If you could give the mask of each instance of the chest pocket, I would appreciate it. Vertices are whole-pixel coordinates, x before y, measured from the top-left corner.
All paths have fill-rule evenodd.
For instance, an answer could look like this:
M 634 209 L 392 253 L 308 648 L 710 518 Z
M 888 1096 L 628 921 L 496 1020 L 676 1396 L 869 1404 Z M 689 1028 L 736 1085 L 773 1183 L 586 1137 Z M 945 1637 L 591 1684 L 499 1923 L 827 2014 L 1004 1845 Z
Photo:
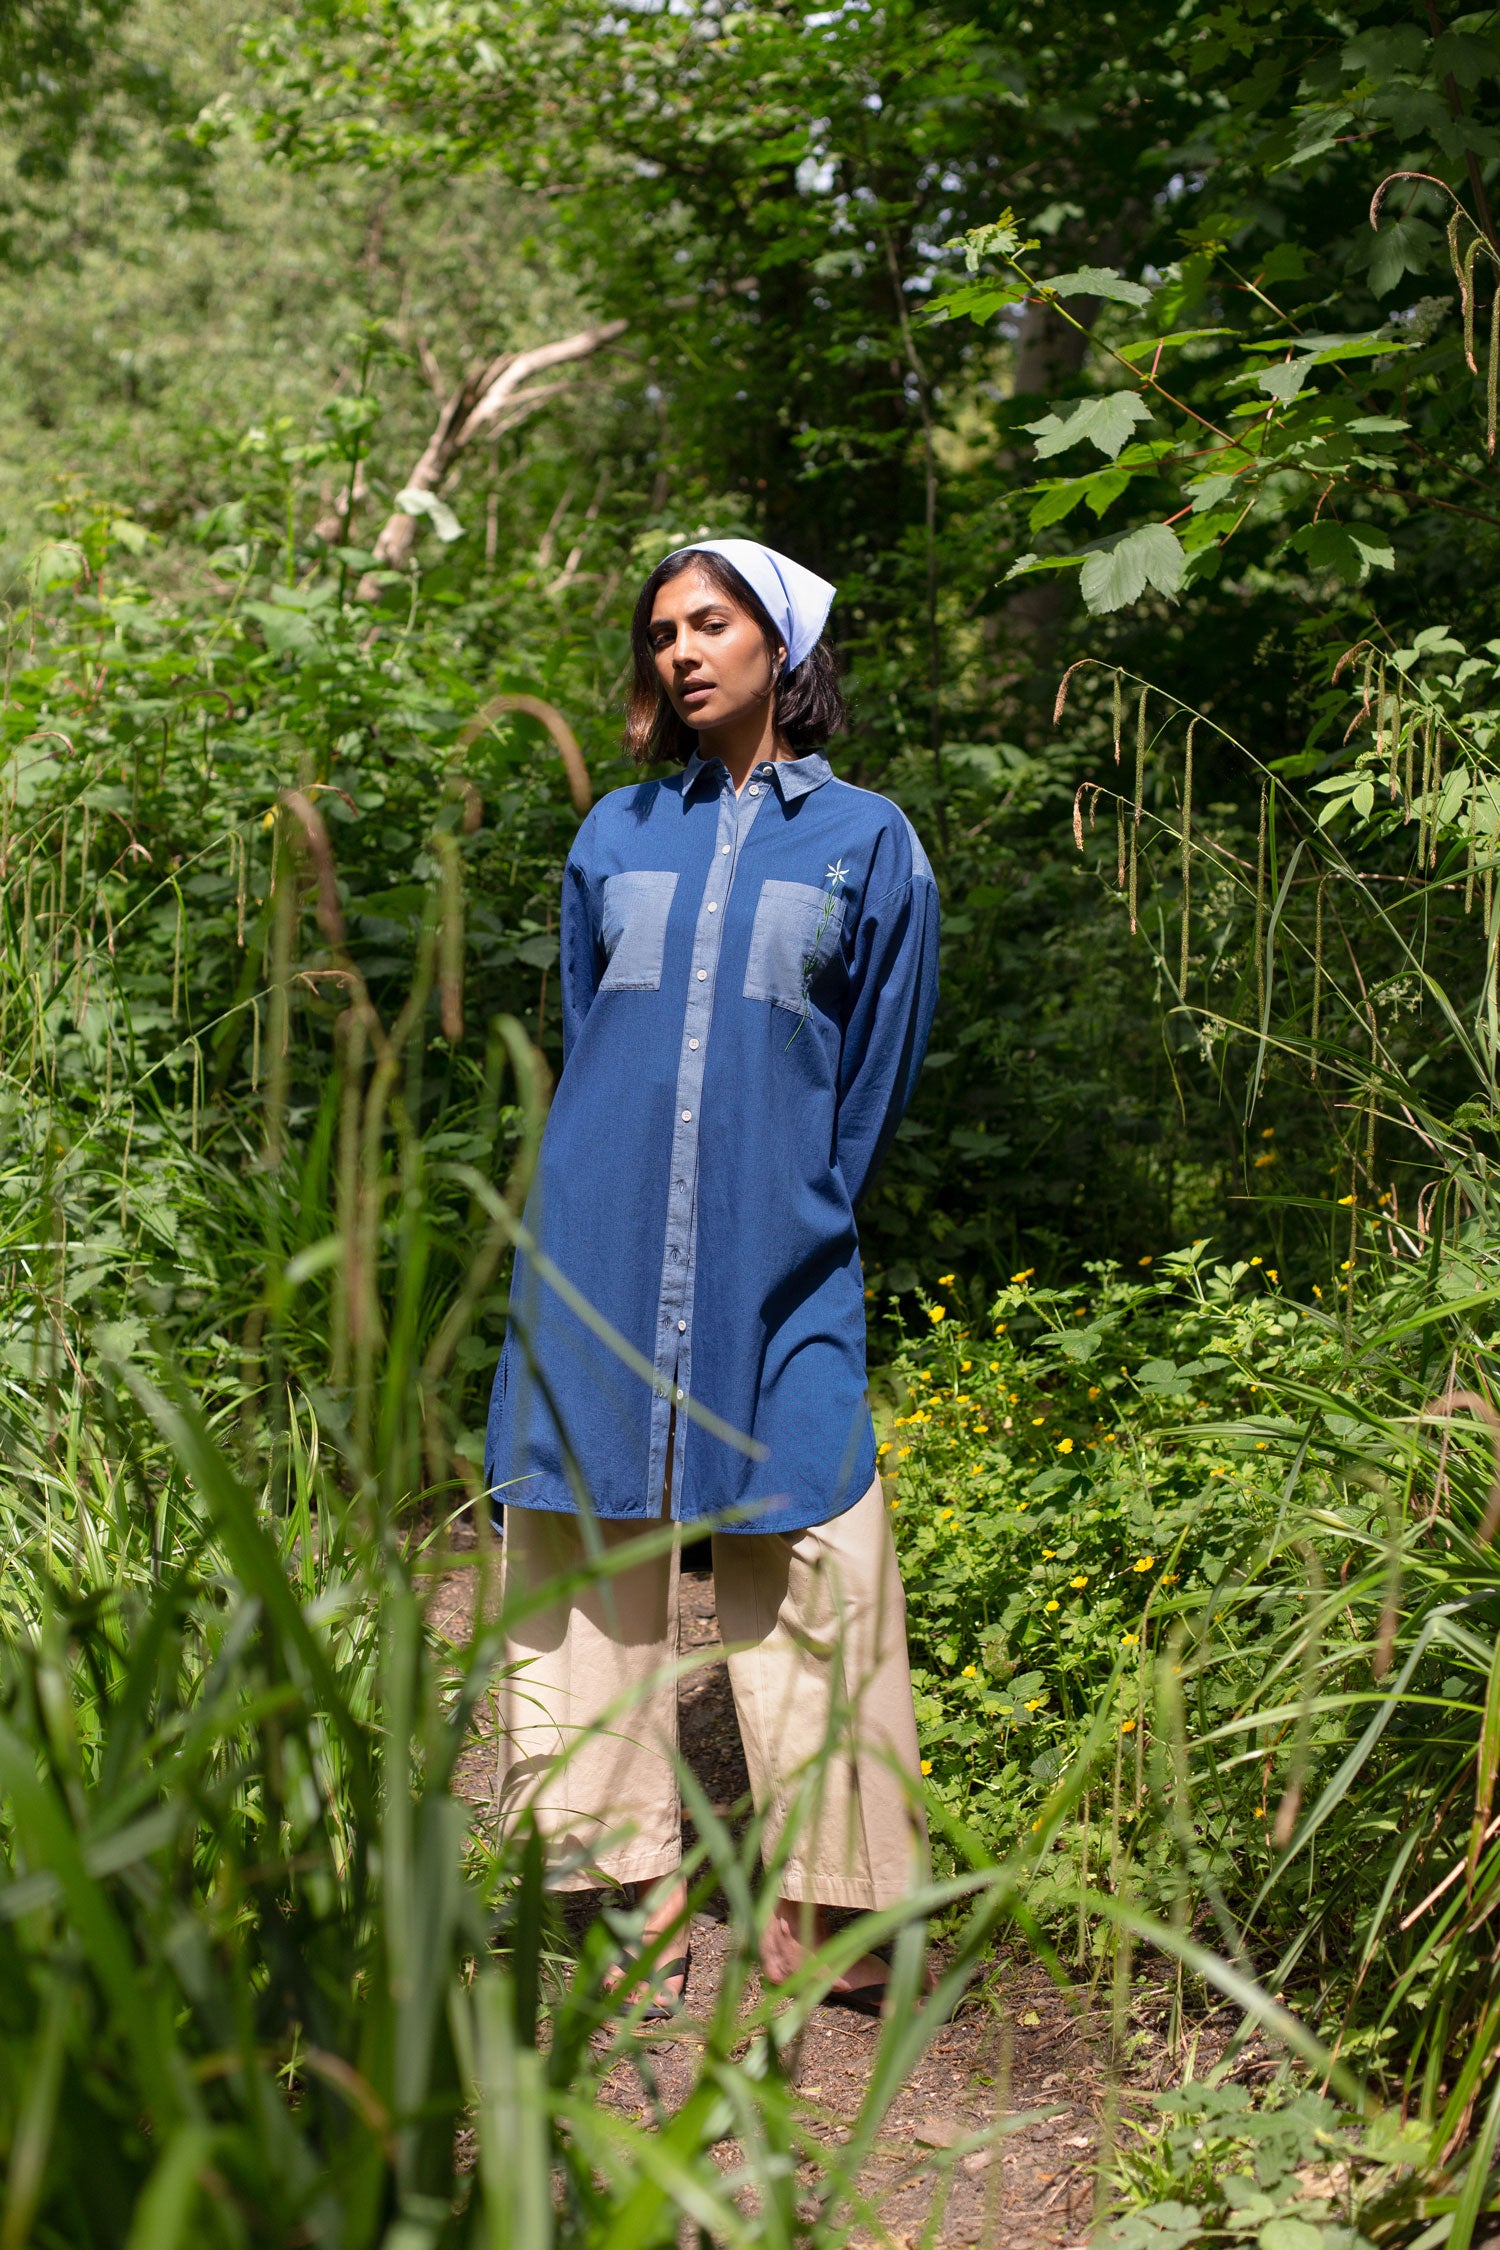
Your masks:
M 630 990 L 654 991 L 660 988 L 668 919 L 678 879 L 676 871 L 631 870 L 606 878 L 602 890 L 602 940 L 609 961 L 599 987 L 600 992 Z
M 832 960 L 840 942 L 844 913 L 843 895 L 808 884 L 772 879 L 763 883 L 753 923 L 743 993 L 746 999 L 772 1002 L 802 1013 L 813 985 Z

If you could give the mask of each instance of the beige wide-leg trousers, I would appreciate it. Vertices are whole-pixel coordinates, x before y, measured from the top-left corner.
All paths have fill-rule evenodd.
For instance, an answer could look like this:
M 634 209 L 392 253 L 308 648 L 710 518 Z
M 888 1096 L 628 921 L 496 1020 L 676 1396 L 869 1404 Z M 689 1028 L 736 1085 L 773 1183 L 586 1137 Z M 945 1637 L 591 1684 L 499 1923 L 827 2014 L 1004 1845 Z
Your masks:
M 789 1854 L 777 1886 L 784 1897 L 858 1909 L 897 1903 L 927 1875 L 927 1844 L 906 1640 L 905 1600 L 879 1478 L 855 1506 L 824 1524 L 793 1534 L 723 1533 L 712 1539 L 718 1615 L 766 1860 L 789 1834 Z M 507 1636 L 500 1758 L 502 1826 L 533 1814 L 555 1860 L 573 1861 L 558 1877 L 565 1888 L 654 1880 L 675 1871 L 681 1855 L 676 1759 L 679 1558 L 676 1544 L 668 1551 L 578 1588 L 516 1621 Z M 584 1566 L 583 1527 L 571 1514 L 511 1508 L 505 1512 L 506 1606 Z M 658 1525 L 599 1522 L 599 1541 L 611 1556 Z

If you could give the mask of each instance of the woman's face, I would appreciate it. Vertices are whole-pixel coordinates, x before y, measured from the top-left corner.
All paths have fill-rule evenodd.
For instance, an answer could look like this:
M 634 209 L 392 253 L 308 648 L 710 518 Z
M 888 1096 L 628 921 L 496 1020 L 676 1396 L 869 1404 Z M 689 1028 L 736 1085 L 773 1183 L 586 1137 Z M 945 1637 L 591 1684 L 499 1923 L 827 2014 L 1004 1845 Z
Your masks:
M 775 672 L 761 630 L 748 614 L 723 594 L 701 567 L 694 565 L 678 574 L 659 589 L 653 607 L 649 638 L 661 686 L 679 717 L 702 735 L 731 724 L 763 706 L 774 688 Z

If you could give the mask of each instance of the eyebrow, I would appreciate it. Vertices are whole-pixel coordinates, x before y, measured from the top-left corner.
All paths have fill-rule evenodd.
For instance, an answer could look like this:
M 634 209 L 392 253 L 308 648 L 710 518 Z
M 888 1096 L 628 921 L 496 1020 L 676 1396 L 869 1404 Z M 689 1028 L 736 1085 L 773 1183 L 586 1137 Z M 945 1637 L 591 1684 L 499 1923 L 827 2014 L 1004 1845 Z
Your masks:
M 690 622 L 698 622 L 716 610 L 735 615 L 735 606 L 725 597 L 717 596 L 687 612 Z M 676 622 L 670 614 L 654 615 L 647 630 L 654 632 L 664 626 L 672 625 Z

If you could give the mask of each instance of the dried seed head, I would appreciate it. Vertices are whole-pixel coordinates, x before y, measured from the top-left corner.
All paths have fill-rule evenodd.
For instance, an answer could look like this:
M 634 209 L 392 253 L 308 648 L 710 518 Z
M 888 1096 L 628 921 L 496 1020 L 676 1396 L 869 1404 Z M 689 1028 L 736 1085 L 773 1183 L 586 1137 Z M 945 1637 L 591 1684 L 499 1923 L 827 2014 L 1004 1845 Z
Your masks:
M 1069 684 L 1075 672 L 1093 663 L 1095 659 L 1085 658 L 1077 661 L 1068 668 L 1060 681 L 1055 701 L 1052 724 L 1057 725 L 1061 720 L 1065 709 Z

